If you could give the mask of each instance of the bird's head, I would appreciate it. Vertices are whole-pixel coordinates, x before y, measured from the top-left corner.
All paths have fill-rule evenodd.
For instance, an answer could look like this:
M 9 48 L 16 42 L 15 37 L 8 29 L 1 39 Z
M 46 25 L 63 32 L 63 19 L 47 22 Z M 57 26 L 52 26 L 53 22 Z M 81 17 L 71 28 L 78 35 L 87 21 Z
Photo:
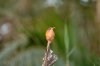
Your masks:
M 55 27 L 51 27 L 49 28 L 47 29 L 49 30 L 54 30 Z

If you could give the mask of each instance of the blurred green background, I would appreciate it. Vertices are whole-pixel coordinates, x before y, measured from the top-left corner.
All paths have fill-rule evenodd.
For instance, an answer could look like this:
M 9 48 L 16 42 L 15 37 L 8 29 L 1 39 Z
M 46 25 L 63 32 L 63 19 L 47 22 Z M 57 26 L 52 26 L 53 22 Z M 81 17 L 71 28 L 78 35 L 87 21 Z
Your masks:
M 54 40 L 52 44 L 51 43 L 51 47 L 54 52 L 58 57 L 58 59 L 54 66 L 100 66 L 100 34 L 99 36 L 100 32 L 100 9 L 99 4 L 100 6 L 100 0 L 0 0 L 0 66 L 41 66 L 43 62 L 42 58 L 43 59 L 46 48 L 47 42 L 45 38 L 45 34 L 46 30 L 50 27 L 55 27 L 55 31 L 54 29 L 56 35 Z

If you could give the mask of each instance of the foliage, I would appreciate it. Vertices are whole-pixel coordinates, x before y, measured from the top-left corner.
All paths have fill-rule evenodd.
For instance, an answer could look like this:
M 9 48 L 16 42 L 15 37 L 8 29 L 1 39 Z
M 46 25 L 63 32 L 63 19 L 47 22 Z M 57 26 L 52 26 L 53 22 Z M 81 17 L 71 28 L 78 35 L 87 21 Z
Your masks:
M 0 53 L 0 66 L 41 66 L 42 62 L 42 58 L 43 58 L 46 46 L 45 31 L 46 31 L 48 27 L 55 27 L 55 30 L 54 30 L 56 34 L 55 39 L 52 44 L 52 48 L 56 53 L 58 56 L 58 60 L 54 66 L 64 66 L 66 65 L 66 61 L 69 60 L 69 62 L 70 66 L 98 66 L 100 65 L 99 62 L 100 60 L 98 56 L 97 57 L 97 52 L 94 50 L 97 48 L 93 48 L 91 47 L 98 43 L 98 41 L 99 41 L 96 35 L 96 29 L 94 25 L 95 21 L 95 2 L 89 0 L 86 2 L 82 0 L 61 0 L 62 2 L 62 4 L 58 5 L 59 4 L 55 5 L 46 7 L 44 7 L 43 2 L 44 4 L 45 0 L 40 0 L 42 1 L 36 0 L 0 0 L 0 24 L 1 24 L 5 21 L 7 21 L 13 25 L 15 34 L 10 33 L 14 36 L 14 39 L 8 38 L 11 39 L 8 43 L 7 41 L 3 42 L 4 45 L 7 45 L 7 47 L 2 49 Z

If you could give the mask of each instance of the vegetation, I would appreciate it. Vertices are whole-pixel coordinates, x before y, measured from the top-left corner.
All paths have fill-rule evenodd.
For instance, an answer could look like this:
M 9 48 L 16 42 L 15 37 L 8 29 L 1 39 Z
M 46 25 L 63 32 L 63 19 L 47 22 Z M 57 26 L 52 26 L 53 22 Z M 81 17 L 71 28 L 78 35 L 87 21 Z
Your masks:
M 43 58 L 47 43 L 45 38 L 45 34 L 46 30 L 50 27 L 55 27 L 54 32 L 55 30 L 55 38 L 53 42 L 52 43 L 51 47 L 55 53 L 58 57 L 58 59 L 54 66 L 79 66 L 99 66 L 100 64 L 100 50 L 99 52 L 100 44 L 99 46 L 100 42 L 99 36 L 100 32 L 99 21 L 99 13 L 100 7 L 97 6 L 100 4 L 99 0 L 97 0 L 98 4 L 97 2 L 96 4 L 96 0 L 0 0 L 0 66 L 41 66 L 43 61 L 42 58 Z M 5 26 L 6 23 L 6 28 Z M 8 28 L 7 26 L 8 24 Z

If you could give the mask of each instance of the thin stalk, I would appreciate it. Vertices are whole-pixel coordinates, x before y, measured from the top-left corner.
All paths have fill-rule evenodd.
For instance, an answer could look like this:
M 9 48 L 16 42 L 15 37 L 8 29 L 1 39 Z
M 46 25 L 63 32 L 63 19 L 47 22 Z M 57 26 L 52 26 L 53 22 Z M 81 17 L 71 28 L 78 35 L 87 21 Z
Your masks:
M 48 42 L 47 45 L 46 54 L 45 59 L 45 63 L 41 66 L 48 66 L 48 58 L 47 60 L 50 50 L 50 43 L 52 42 Z
M 68 30 L 66 21 L 65 20 L 64 31 L 64 41 L 66 49 L 66 65 L 69 66 L 69 55 L 68 57 L 69 49 L 69 41 Z

